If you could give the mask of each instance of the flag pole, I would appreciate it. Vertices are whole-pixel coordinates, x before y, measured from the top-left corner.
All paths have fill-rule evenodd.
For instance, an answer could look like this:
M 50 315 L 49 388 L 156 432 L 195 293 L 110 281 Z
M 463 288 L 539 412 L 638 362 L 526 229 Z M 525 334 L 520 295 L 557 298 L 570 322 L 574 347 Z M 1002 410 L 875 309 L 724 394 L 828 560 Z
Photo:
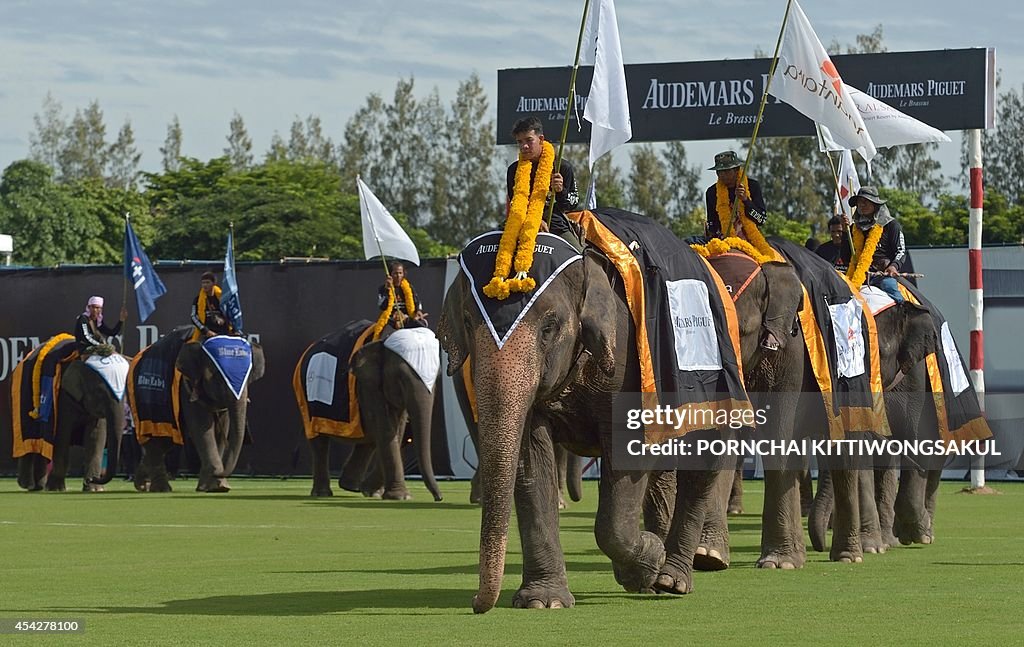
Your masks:
M 779 34 L 769 74 L 761 100 L 744 164 L 742 170 L 741 178 L 747 177 L 748 166 L 753 153 L 754 147 L 770 87 L 778 61 L 780 48 L 788 21 L 792 0 L 787 0 L 783 23 Z M 732 219 L 733 231 L 735 231 L 739 214 L 739 199 L 735 198 L 732 207 Z
M 554 169 L 556 173 L 560 172 L 561 163 L 565 141 L 567 137 L 569 119 L 572 113 L 572 109 L 575 103 L 575 87 L 583 36 L 590 4 L 590 0 L 585 0 L 584 8 L 580 26 L 570 82 L 566 107 L 560 139 L 554 164 Z M 553 198 L 548 205 L 545 220 L 549 230 L 555 201 Z
M 830 155 L 829 151 L 825 151 L 826 156 L 829 161 L 830 168 L 831 168 L 836 190 L 836 194 L 840 199 L 840 213 L 836 214 L 840 219 L 842 223 L 844 233 L 847 233 L 848 247 L 851 254 L 851 265 L 853 261 L 853 257 L 856 253 L 850 228 L 851 223 L 848 223 L 846 219 L 843 215 L 842 197 L 840 184 L 840 180 L 838 176 L 838 172 Z
M 123 270 L 123 282 L 122 305 L 126 312 L 125 320 L 122 324 L 122 354 L 127 354 L 126 350 L 128 309 L 127 305 L 128 301 L 130 277 Z M 128 239 L 128 233 L 130 225 L 130 211 L 126 211 L 125 216 L 124 248 L 127 249 Z M 129 258 L 124 260 L 129 261 L 129 267 L 131 267 Z

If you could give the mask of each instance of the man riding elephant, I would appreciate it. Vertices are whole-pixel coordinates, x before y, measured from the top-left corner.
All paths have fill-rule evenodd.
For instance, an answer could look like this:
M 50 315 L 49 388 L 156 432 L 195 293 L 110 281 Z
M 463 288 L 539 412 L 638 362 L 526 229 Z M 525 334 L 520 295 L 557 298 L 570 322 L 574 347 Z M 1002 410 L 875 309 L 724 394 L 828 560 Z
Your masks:
M 88 299 L 86 309 L 76 319 L 74 332 L 77 343 L 77 350 L 83 352 L 93 347 L 108 345 L 108 338 L 119 334 L 127 315 L 127 308 L 123 304 L 120 313 L 120 319 L 112 329 L 103 322 L 103 313 L 104 299 L 100 296 L 93 296 Z

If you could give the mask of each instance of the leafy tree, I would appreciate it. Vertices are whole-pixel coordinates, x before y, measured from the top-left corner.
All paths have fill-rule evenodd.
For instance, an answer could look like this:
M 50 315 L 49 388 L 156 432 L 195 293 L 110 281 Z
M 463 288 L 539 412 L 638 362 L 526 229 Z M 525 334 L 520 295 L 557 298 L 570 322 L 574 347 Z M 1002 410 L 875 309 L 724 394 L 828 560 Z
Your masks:
M 135 145 L 134 134 L 129 120 L 126 119 L 119 132 L 116 140 L 108 149 L 106 154 L 109 167 L 107 175 L 107 181 L 110 186 L 125 189 L 134 188 L 141 154 Z
M 65 182 L 91 178 L 100 179 L 104 177 L 108 159 L 108 150 L 105 139 L 106 129 L 103 119 L 103 113 L 97 101 L 93 100 L 84 111 L 77 110 L 65 133 L 62 147 L 58 155 L 58 181 Z
M 917 194 L 919 200 L 936 197 L 946 183 L 941 173 L 941 164 L 929 154 L 938 148 L 938 143 L 926 143 L 891 147 L 882 151 L 872 161 L 872 167 L 878 183 L 896 187 Z
M 224 154 L 230 161 L 232 168 L 237 171 L 245 170 L 252 166 L 253 161 L 252 146 L 252 141 L 246 129 L 243 118 L 236 110 L 230 123 L 230 131 L 227 137 L 228 146 L 224 150 Z
M 30 158 L 47 165 L 52 169 L 58 168 L 67 128 L 66 122 L 63 116 L 61 104 L 48 92 L 43 102 L 43 111 L 34 115 L 35 132 L 30 133 Z
M 391 208 L 407 214 L 414 226 L 421 225 L 423 208 L 422 173 L 427 157 L 425 141 L 418 125 L 419 112 L 414 94 L 414 80 L 411 76 L 408 80 L 401 79 L 397 82 L 392 103 L 385 108 L 386 122 L 381 138 L 381 172 L 374 176 L 374 189 L 380 199 Z
M 379 94 L 371 93 L 366 100 L 366 104 L 355 113 L 346 124 L 344 140 L 340 153 L 342 176 L 354 185 L 356 176 L 361 175 L 367 183 L 372 183 L 383 171 L 381 156 L 381 137 L 386 126 L 385 119 L 385 103 Z
M 651 144 L 643 144 L 630 151 L 631 169 L 629 177 L 629 197 L 631 209 L 665 225 L 669 223 L 669 205 L 673 198 L 665 165 Z
M 983 175 L 986 191 L 995 190 L 1005 195 L 1010 201 L 1024 206 L 1024 84 L 1019 91 L 1012 88 L 999 94 L 996 125 L 994 129 L 982 132 Z M 963 167 L 968 169 L 966 151 L 963 157 Z
M 164 145 L 159 149 L 162 157 L 162 170 L 171 172 L 176 171 L 180 168 L 180 164 L 182 141 L 182 130 L 178 116 L 174 115 L 172 122 L 168 126 Z
M 784 238 L 801 245 L 804 245 L 808 238 L 812 237 L 812 229 L 809 223 L 788 218 L 777 212 L 770 212 L 764 225 L 760 227 L 763 234 L 767 236 L 778 236 Z

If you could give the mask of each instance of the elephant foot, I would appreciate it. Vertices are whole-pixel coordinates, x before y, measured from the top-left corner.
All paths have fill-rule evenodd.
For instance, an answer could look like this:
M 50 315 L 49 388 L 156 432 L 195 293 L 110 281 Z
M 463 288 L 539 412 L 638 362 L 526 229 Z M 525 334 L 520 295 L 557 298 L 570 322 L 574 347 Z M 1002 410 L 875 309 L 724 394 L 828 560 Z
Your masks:
M 169 482 L 165 480 L 166 481 L 155 481 L 149 482 L 145 491 L 155 493 L 164 493 L 173 492 L 172 487 Z
M 716 571 L 725 570 L 729 567 L 730 561 L 729 552 L 727 548 L 723 551 L 717 549 L 706 545 L 699 545 L 696 550 L 693 560 L 693 566 L 694 570 L 703 571 Z
M 654 583 L 654 592 L 678 595 L 685 595 L 693 592 L 692 574 L 686 577 L 665 573 L 659 573 Z
M 870 554 L 885 554 L 887 547 L 880 534 L 863 534 L 861 537 L 861 545 L 863 553 Z
M 882 534 L 882 543 L 886 549 L 893 548 L 899 545 L 899 541 L 894 534 L 890 531 Z
M 328 486 L 315 486 L 311 489 L 310 496 L 315 497 L 333 497 L 333 493 L 332 489 Z
M 919 544 L 931 544 L 933 540 L 931 530 L 924 528 L 919 525 L 903 524 L 897 519 L 894 525 L 893 531 L 900 544 L 904 545 Z
M 560 490 L 558 497 L 558 510 L 564 510 L 567 508 L 567 504 Z
M 830 554 L 830 561 L 842 563 L 863 563 L 863 553 L 860 547 L 855 545 L 847 546 L 841 546 L 833 545 Z
M 664 545 L 660 538 L 651 532 L 641 532 L 639 546 L 632 560 L 626 563 L 618 563 L 613 561 L 613 570 L 616 581 L 628 592 L 635 593 L 651 593 L 655 591 L 654 583 L 666 560 L 666 553 Z
M 741 498 L 731 498 L 728 503 L 727 508 L 727 515 L 737 515 L 742 514 L 744 510 Z
M 104 486 L 99 484 L 91 483 L 87 481 L 83 482 L 82 491 L 85 492 L 104 492 L 105 490 Z
M 207 480 L 200 480 L 196 487 L 196 492 L 217 493 L 224 493 L 229 492 L 231 488 L 225 478 L 214 477 Z
M 65 480 L 62 478 L 56 479 L 51 477 L 47 481 L 45 486 L 45 490 L 49 492 L 66 492 L 66 487 Z
M 363 492 L 358 482 L 355 483 L 339 479 L 338 484 L 339 488 L 345 491 L 358 493 Z
M 785 553 L 773 551 L 768 551 L 763 553 L 756 564 L 756 568 L 769 569 L 791 570 L 803 568 L 806 558 L 806 554 L 799 554 Z
M 522 609 L 544 609 L 569 608 L 575 606 L 575 600 L 566 583 L 556 584 L 545 584 L 541 582 L 533 582 L 529 584 L 524 584 L 516 593 L 512 601 L 512 607 Z
M 398 500 L 403 501 L 413 499 L 412 495 L 406 490 L 400 490 L 390 491 L 391 490 L 382 492 L 381 498 L 387 500 Z
M 383 488 L 379 488 L 375 490 L 363 489 L 359 490 L 365 498 L 374 498 L 379 499 L 383 497 Z

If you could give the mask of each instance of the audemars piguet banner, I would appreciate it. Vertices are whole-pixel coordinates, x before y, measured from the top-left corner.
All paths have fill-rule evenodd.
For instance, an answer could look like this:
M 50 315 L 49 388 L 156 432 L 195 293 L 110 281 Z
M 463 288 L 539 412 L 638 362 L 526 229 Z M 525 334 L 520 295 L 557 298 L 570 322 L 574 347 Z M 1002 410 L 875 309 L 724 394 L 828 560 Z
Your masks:
M 634 142 L 750 138 L 769 73 L 772 59 L 757 59 L 626 65 L 625 69 Z M 995 48 L 845 55 L 831 57 L 844 82 L 935 128 L 945 131 L 992 127 L 994 120 Z M 497 143 L 513 143 L 510 132 L 516 120 L 533 114 L 543 120 L 548 137 L 560 133 L 566 108 L 571 67 L 554 68 L 508 69 L 498 71 L 498 94 Z M 786 104 L 769 95 L 758 136 L 813 136 L 813 123 Z M 575 143 L 589 142 L 590 124 L 584 120 L 580 131 L 576 124 L 582 118 L 593 68 L 580 67 L 577 78 L 577 90 L 567 141 Z

